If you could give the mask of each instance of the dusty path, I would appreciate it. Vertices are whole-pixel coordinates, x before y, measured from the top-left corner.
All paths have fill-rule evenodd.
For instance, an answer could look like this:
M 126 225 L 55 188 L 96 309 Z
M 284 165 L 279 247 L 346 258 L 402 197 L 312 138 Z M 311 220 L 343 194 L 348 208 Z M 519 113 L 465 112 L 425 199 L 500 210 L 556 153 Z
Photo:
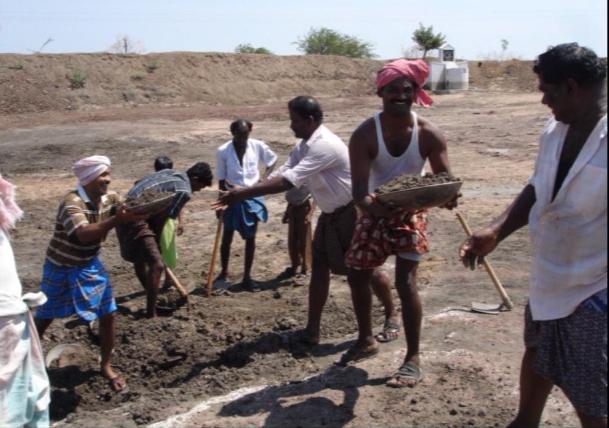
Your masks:
M 130 266 L 120 259 L 114 234 L 105 243 L 102 256 L 111 274 L 118 303 L 116 366 L 128 376 L 130 393 L 114 396 L 96 372 L 98 347 L 88 337 L 86 327 L 73 320 L 57 320 L 42 342 L 46 350 L 59 343 L 80 343 L 86 349 L 49 370 L 53 386 L 52 416 L 64 426 L 133 426 L 140 425 L 226 427 L 251 426 L 279 427 L 294 426 L 503 426 L 516 409 L 518 368 L 522 349 L 522 314 L 525 302 L 529 247 L 525 231 L 517 232 L 490 259 L 517 307 L 498 316 L 476 315 L 450 308 L 467 308 L 472 301 L 496 303 L 500 300 L 485 273 L 464 271 L 455 256 L 464 235 L 452 212 L 432 210 L 430 230 L 432 249 L 421 264 L 419 281 L 425 314 L 421 348 L 426 380 L 415 389 L 393 390 L 384 385 L 387 376 L 396 369 L 403 354 L 403 338 L 384 347 L 380 356 L 345 370 L 328 369 L 354 338 L 355 327 L 348 287 L 343 277 L 334 277 L 323 320 L 322 345 L 309 350 L 289 341 L 289 331 L 304 324 L 307 291 L 306 280 L 277 282 L 274 277 L 288 264 L 285 228 L 280 222 L 284 207 L 283 195 L 267 198 L 271 220 L 260 229 L 254 274 L 262 289 L 245 293 L 237 287 L 218 291 L 213 298 L 205 298 L 200 287 L 210 259 L 215 217 L 208 207 L 216 192 L 203 190 L 187 206 L 186 233 L 178 242 L 180 259 L 176 274 L 193 290 L 189 307 L 176 308 L 170 315 L 153 320 L 143 319 L 144 297 Z M 0 170 L 18 185 L 18 199 L 27 214 L 12 238 L 20 274 L 27 291 L 36 289 L 59 198 L 74 182 L 68 167 L 79 157 L 97 152 L 113 158 L 113 188 L 125 193 L 133 181 L 151 171 L 155 155 L 169 154 L 180 169 L 200 160 L 215 163 L 214 149 L 229 138 L 228 123 L 238 115 L 254 119 L 254 137 L 268 141 L 284 160 L 294 141 L 283 102 L 244 108 L 177 107 L 85 112 L 32 114 L 0 120 Z M 498 213 L 524 185 L 533 165 L 537 137 L 548 115 L 537 94 L 472 92 L 437 96 L 435 106 L 420 113 L 434 121 L 446 135 L 454 174 L 464 180 L 462 210 L 474 228 Z M 346 140 L 356 125 L 379 107 L 377 97 L 326 101 L 326 124 Z M 553 393 L 543 423 L 549 426 L 575 426 L 576 417 L 562 394 Z M 211 405 L 182 423 L 161 422 L 174 414 L 185 412 L 207 399 Z M 241 279 L 243 244 L 237 239 L 233 246 L 233 283 Z M 177 295 L 172 291 L 161 297 L 163 304 L 173 308 Z M 384 316 L 375 302 L 374 319 L 379 327 Z M 226 395 L 241 388 L 255 388 L 241 397 Z M 384 267 L 391 273 L 393 260 Z

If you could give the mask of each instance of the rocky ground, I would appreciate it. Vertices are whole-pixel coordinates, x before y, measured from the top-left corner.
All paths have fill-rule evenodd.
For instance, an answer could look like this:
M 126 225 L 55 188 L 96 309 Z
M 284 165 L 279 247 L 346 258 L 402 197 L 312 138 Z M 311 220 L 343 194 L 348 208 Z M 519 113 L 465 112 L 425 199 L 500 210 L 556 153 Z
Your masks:
M 291 333 L 306 322 L 307 278 L 279 281 L 276 276 L 287 266 L 286 227 L 280 223 L 286 205 L 282 195 L 267 197 L 270 221 L 260 227 L 253 275 L 260 287 L 252 292 L 239 289 L 243 260 L 243 243 L 236 238 L 232 251 L 230 286 L 214 290 L 212 297 L 206 297 L 203 286 L 210 263 L 216 220 L 209 206 L 217 191 L 205 189 L 187 205 L 185 234 L 178 239 L 179 263 L 175 273 L 191 291 L 188 305 L 179 306 L 176 290 L 165 292 L 160 299 L 167 311 L 153 321 L 144 317 L 145 297 L 130 265 L 121 260 L 114 233 L 104 245 L 102 257 L 111 276 L 118 305 L 115 366 L 128 377 L 129 391 L 123 394 L 112 393 L 97 371 L 99 349 L 94 336 L 76 319 L 55 320 L 42 341 L 45 352 L 60 344 L 72 344 L 48 370 L 52 385 L 51 415 L 57 426 L 276 427 L 342 426 L 349 427 L 423 426 L 427 427 L 504 426 L 517 409 L 518 373 L 522 350 L 522 318 L 526 300 L 529 245 L 525 229 L 504 242 L 490 260 L 516 307 L 494 316 L 470 312 L 471 302 L 500 303 L 499 297 L 485 271 L 466 271 L 457 260 L 457 250 L 465 235 L 453 212 L 434 208 L 430 215 L 431 250 L 421 263 L 419 285 L 424 307 L 421 357 L 426 379 L 415 388 L 393 389 L 385 385 L 388 376 L 397 369 L 404 354 L 404 338 L 382 346 L 380 356 L 340 370 L 332 365 L 353 341 L 356 328 L 346 279 L 332 276 L 331 293 L 323 317 L 321 345 L 305 348 L 291 339 Z M 124 194 L 135 180 L 151 172 L 154 157 L 165 153 L 181 170 L 200 160 L 215 163 L 215 149 L 229 138 L 228 125 L 237 116 L 254 121 L 253 137 L 267 141 L 283 161 L 295 140 L 288 126 L 285 98 L 243 106 L 196 104 L 99 106 L 71 111 L 17 112 L 0 117 L 0 172 L 18 185 L 18 201 L 27 214 L 11 238 L 25 290 L 36 290 L 59 199 L 76 182 L 69 169 L 74 160 L 89 154 L 107 154 L 113 162 L 111 187 Z M 521 189 L 531 171 L 537 147 L 537 137 L 549 114 L 537 94 L 511 87 L 505 90 L 464 92 L 435 96 L 435 106 L 418 112 L 433 121 L 446 135 L 454 175 L 463 180 L 461 210 L 474 229 L 498 214 Z M 347 141 L 355 126 L 379 108 L 379 99 L 371 96 L 322 98 L 327 126 Z M 554 390 L 543 416 L 544 426 L 577 426 L 575 415 L 562 393 Z M 379 329 L 384 318 L 379 302 L 374 303 L 374 321 Z M 383 267 L 393 275 L 392 258 Z

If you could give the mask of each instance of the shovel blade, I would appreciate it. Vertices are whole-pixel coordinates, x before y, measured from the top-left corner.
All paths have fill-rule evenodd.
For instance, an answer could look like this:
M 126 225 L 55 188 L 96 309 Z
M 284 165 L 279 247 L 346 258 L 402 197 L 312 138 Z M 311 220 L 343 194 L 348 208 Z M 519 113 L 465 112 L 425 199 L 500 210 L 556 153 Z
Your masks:
M 500 311 L 502 307 L 502 304 L 489 304 L 477 302 L 472 302 L 471 307 L 472 312 L 473 312 L 496 315 L 499 314 Z

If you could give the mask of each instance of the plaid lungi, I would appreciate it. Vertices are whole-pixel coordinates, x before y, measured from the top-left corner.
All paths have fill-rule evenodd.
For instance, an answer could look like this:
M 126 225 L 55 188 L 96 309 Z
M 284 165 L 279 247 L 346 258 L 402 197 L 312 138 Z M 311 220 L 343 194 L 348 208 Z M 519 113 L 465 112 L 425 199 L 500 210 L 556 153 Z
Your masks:
M 373 269 L 383 265 L 389 255 L 404 253 L 415 253 L 421 255 L 428 251 L 428 243 L 426 234 L 427 216 L 427 210 L 413 212 L 401 211 L 390 218 L 376 218 L 365 212 L 358 218 L 350 247 L 345 256 L 346 265 L 351 268 L 358 269 Z
M 116 311 L 117 307 L 113 295 L 108 273 L 97 256 L 83 266 L 62 266 L 54 264 L 47 259 L 44 264 L 42 281 L 40 286 L 42 291 L 47 295 L 49 301 L 36 309 L 36 318 L 48 319 L 67 317 L 75 313 L 85 321 L 92 321 L 106 314 Z

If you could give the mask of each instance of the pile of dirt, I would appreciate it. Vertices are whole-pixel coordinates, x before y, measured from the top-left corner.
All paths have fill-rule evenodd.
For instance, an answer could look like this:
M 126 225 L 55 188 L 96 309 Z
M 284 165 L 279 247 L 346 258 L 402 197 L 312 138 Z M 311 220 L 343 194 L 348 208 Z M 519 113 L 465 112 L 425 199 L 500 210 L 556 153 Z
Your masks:
M 330 97 L 371 95 L 374 89 L 374 75 L 381 65 L 381 61 L 310 55 L 302 56 L 285 56 L 246 54 L 177 52 L 141 55 L 93 54 L 76 54 L 0 55 L 0 113 L 8 114 L 58 110 L 75 110 L 88 107 L 128 104 L 179 104 L 200 103 L 234 105 L 253 105 L 290 97 L 303 93 Z
M 290 56 L 247 54 L 174 52 L 142 55 L 125 55 L 102 53 L 76 54 L 38 54 L 32 55 L 0 54 L 0 114 L 18 114 L 49 111 L 91 110 L 109 106 L 180 105 L 200 104 L 213 105 L 253 105 L 286 100 L 299 94 L 308 94 L 322 98 L 333 97 L 353 97 L 373 95 L 376 71 L 382 66 L 383 61 L 335 56 L 305 55 Z M 535 80 L 530 61 L 470 62 L 470 88 L 510 91 L 535 89 Z
M 459 181 L 460 180 L 445 172 L 437 174 L 432 174 L 428 173 L 423 176 L 408 175 L 406 174 L 398 176 L 381 186 L 376 191 L 377 194 L 387 194 L 389 193 L 423 187 L 433 185 Z
M 169 205 L 174 194 L 173 192 L 165 191 L 157 191 L 154 189 L 147 189 L 136 197 L 128 197 L 125 201 L 125 205 L 129 211 L 143 214 L 147 213 L 151 215 L 160 211 Z
M 533 61 L 510 60 L 508 61 L 471 61 L 468 63 L 469 67 L 470 90 L 475 89 L 500 92 L 507 91 L 511 92 L 536 91 L 537 83 L 537 78 L 533 71 Z

